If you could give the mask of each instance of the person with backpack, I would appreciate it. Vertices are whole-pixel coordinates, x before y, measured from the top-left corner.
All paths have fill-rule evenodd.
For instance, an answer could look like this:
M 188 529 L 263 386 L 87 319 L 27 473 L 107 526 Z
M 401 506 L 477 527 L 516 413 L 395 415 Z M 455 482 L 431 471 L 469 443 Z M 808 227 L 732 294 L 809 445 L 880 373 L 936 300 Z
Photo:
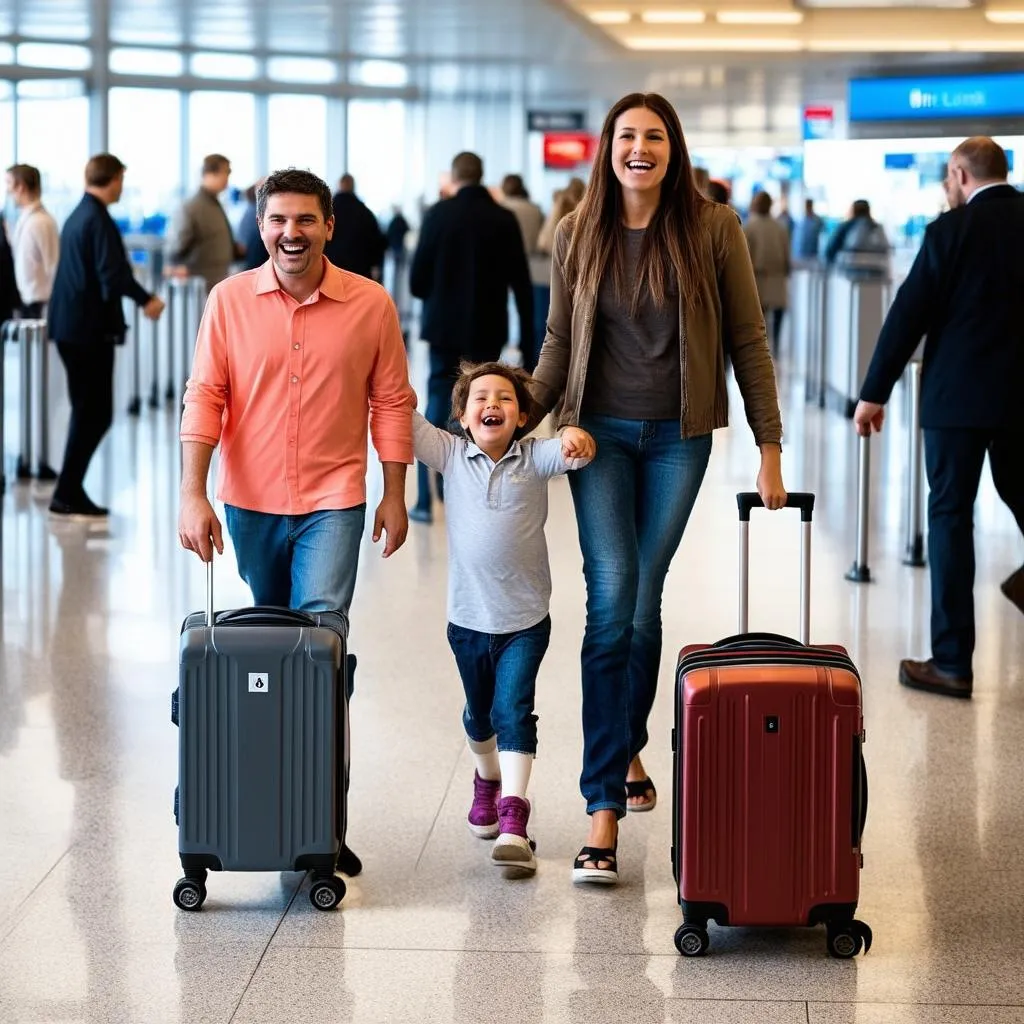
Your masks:
M 826 248 L 826 264 L 844 269 L 884 273 L 888 268 L 889 243 L 883 227 L 872 218 L 869 201 L 859 198 L 853 203 L 849 219 L 837 228 Z

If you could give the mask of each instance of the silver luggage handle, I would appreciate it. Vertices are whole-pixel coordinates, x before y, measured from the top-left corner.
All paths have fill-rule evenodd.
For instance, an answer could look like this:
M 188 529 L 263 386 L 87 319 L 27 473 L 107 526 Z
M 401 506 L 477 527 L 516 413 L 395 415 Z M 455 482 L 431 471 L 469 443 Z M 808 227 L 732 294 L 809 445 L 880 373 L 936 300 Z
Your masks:
M 811 531 L 815 494 L 807 492 L 790 492 L 787 497 L 786 508 L 798 508 L 801 513 L 801 577 L 800 600 L 800 638 L 802 643 L 810 644 L 810 563 Z M 743 635 L 749 631 L 749 524 L 751 509 L 765 507 L 761 498 L 756 492 L 742 492 L 737 495 L 739 515 L 739 609 L 738 632 Z
M 212 628 L 214 624 L 213 572 L 213 562 L 214 552 L 211 550 L 211 557 L 210 561 L 206 563 L 206 625 Z

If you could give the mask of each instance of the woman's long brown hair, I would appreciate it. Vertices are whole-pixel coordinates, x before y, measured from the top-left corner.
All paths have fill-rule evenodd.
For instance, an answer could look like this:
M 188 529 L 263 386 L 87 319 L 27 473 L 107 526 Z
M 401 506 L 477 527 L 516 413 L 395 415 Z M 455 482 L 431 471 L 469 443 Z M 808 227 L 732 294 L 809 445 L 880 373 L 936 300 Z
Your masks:
M 631 314 L 635 316 L 646 291 L 658 306 L 665 306 L 669 282 L 673 273 L 686 306 L 699 306 L 714 277 L 710 238 L 701 218 L 707 199 L 698 191 L 679 118 L 669 101 L 656 93 L 632 93 L 619 100 L 606 115 L 588 189 L 573 218 L 571 239 L 563 267 L 568 285 L 576 298 L 585 293 L 596 295 L 606 272 L 610 270 L 614 293 L 622 301 L 628 301 Z M 663 120 L 670 145 L 670 164 L 661 185 L 660 203 L 646 231 L 639 255 L 632 295 L 628 295 L 623 218 L 622 188 L 612 169 L 612 143 L 617 119 L 626 111 L 646 107 Z

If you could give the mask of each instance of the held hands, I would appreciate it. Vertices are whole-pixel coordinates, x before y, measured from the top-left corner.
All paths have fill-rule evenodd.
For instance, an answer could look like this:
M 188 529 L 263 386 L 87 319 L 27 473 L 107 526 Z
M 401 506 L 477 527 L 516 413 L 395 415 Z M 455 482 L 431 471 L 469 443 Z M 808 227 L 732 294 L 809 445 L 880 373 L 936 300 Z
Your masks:
M 376 511 L 372 539 L 375 544 L 380 540 L 382 532 L 386 533 L 386 541 L 382 557 L 387 558 L 397 551 L 405 542 L 408 530 L 408 515 L 404 500 L 404 495 L 391 495 L 385 494 Z
M 572 464 L 572 468 L 581 468 L 579 463 L 586 465 L 595 457 L 597 449 L 596 441 L 589 433 L 578 427 L 571 426 L 564 429 L 561 436 L 563 460 Z
M 763 502 L 766 509 L 775 510 L 786 507 L 787 493 L 783 483 L 781 468 L 781 446 L 774 444 L 766 444 L 761 447 L 761 466 L 757 477 L 756 488 Z
M 854 415 L 854 426 L 859 436 L 866 437 L 870 436 L 872 432 L 878 433 L 882 430 L 885 414 L 884 405 L 860 400 L 857 405 Z
M 179 517 L 178 533 L 182 547 L 195 552 L 204 563 L 212 561 L 214 547 L 219 554 L 223 554 L 222 527 L 206 494 L 182 495 Z

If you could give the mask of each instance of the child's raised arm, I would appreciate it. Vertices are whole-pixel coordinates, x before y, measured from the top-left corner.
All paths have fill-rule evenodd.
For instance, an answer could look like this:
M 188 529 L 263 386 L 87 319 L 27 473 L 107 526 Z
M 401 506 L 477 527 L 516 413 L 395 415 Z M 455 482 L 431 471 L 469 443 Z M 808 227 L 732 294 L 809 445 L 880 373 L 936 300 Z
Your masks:
M 443 473 L 454 450 L 457 442 L 454 436 L 447 432 L 430 424 L 419 411 L 413 410 L 413 428 L 414 452 L 417 459 L 435 471 Z

